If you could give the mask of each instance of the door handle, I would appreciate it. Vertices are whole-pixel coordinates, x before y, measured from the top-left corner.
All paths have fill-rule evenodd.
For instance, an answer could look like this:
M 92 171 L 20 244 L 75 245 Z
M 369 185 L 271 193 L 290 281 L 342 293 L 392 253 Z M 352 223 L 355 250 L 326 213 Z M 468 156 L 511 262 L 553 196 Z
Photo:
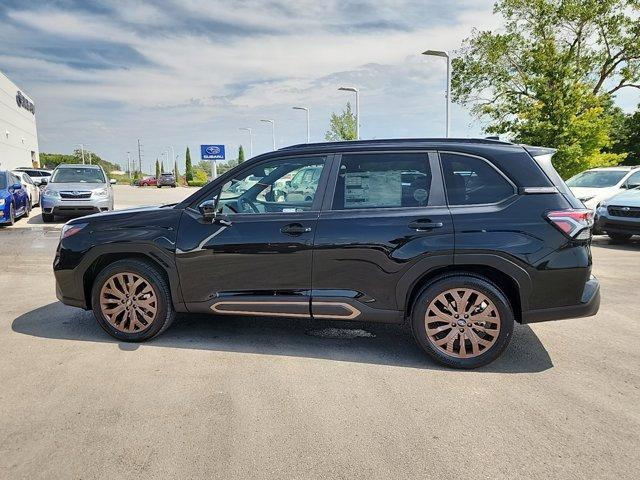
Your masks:
M 426 231 L 431 230 L 436 228 L 440 228 L 444 227 L 443 222 L 433 222 L 427 219 L 417 220 L 412 222 L 408 225 L 410 229 L 421 231 Z
M 311 232 L 311 227 L 305 227 L 298 223 L 293 223 L 282 227 L 280 231 L 285 234 L 296 236 L 305 233 Z

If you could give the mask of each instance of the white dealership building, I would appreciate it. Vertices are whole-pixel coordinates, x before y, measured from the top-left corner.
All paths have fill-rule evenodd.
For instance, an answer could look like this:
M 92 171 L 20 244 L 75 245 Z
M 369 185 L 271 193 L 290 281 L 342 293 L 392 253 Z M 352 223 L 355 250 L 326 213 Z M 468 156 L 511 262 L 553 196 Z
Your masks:
M 7 76 L 0 72 L 0 170 L 10 170 L 18 167 L 39 166 L 39 155 L 34 102 L 32 98 L 12 82 Z

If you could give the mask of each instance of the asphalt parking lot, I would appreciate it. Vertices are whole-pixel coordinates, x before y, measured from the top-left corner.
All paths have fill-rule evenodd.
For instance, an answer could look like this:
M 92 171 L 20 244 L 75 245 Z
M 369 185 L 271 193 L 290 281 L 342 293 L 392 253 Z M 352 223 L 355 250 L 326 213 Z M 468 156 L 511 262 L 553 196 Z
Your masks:
M 594 272 L 602 282 L 602 306 L 596 317 L 517 327 L 510 347 L 497 362 L 476 371 L 452 371 L 437 366 L 419 351 L 405 328 L 348 324 L 352 338 L 330 328 L 343 328 L 344 324 L 230 317 L 180 316 L 172 328 L 153 341 L 142 345 L 119 343 L 102 332 L 89 313 L 56 302 L 51 265 L 59 233 L 22 220 L 23 227 L 0 230 L 4 259 L 0 283 L 0 478 L 72 478 L 95 479 L 130 478 L 560 478 L 565 479 L 640 478 L 640 308 L 636 305 L 640 282 L 640 240 L 617 246 L 602 236 L 593 241 Z M 116 202 L 120 205 L 179 201 L 194 190 L 117 187 Z

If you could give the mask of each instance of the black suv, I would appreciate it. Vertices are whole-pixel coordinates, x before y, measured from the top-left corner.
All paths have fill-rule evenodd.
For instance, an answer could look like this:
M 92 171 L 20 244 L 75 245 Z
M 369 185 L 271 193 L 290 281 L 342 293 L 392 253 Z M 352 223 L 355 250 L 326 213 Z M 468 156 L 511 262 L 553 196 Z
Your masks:
M 65 224 L 54 263 L 58 298 L 66 304 L 92 310 L 104 331 L 123 341 L 146 341 L 167 329 L 177 312 L 205 312 L 220 315 L 242 315 L 400 323 L 408 321 L 419 345 L 438 362 L 458 368 L 475 368 L 496 359 L 509 343 L 515 321 L 523 323 L 593 315 L 599 308 L 599 283 L 591 274 L 590 240 L 593 215 L 570 192 L 551 165 L 552 150 L 489 140 L 420 139 L 363 141 L 297 145 L 259 156 L 234 168 L 178 204 L 91 215 Z M 310 167 L 320 170 L 311 195 L 291 197 L 282 193 L 297 172 Z

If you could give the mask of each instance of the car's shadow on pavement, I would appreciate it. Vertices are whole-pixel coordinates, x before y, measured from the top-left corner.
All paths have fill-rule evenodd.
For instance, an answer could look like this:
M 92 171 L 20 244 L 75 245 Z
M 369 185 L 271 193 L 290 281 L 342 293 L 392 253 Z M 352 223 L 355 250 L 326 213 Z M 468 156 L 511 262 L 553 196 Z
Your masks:
M 121 349 L 129 351 L 151 347 L 163 347 L 327 359 L 341 361 L 440 370 L 445 368 L 436 364 L 423 353 L 415 343 L 409 330 L 404 326 L 345 322 L 307 321 L 265 318 L 232 317 L 182 314 L 178 316 L 173 326 L 157 338 L 142 344 L 118 342 L 110 337 L 98 326 L 91 313 L 55 302 L 18 316 L 11 325 L 14 332 L 37 337 L 118 344 Z M 533 373 L 543 371 L 553 367 L 550 357 L 542 344 L 530 327 L 517 324 L 511 344 L 499 359 L 491 364 L 476 371 L 507 373 Z
M 640 251 L 640 236 L 637 235 L 628 240 L 622 241 L 611 240 L 608 236 L 597 236 L 593 237 L 591 245 L 607 249 L 623 250 L 632 251 Z

